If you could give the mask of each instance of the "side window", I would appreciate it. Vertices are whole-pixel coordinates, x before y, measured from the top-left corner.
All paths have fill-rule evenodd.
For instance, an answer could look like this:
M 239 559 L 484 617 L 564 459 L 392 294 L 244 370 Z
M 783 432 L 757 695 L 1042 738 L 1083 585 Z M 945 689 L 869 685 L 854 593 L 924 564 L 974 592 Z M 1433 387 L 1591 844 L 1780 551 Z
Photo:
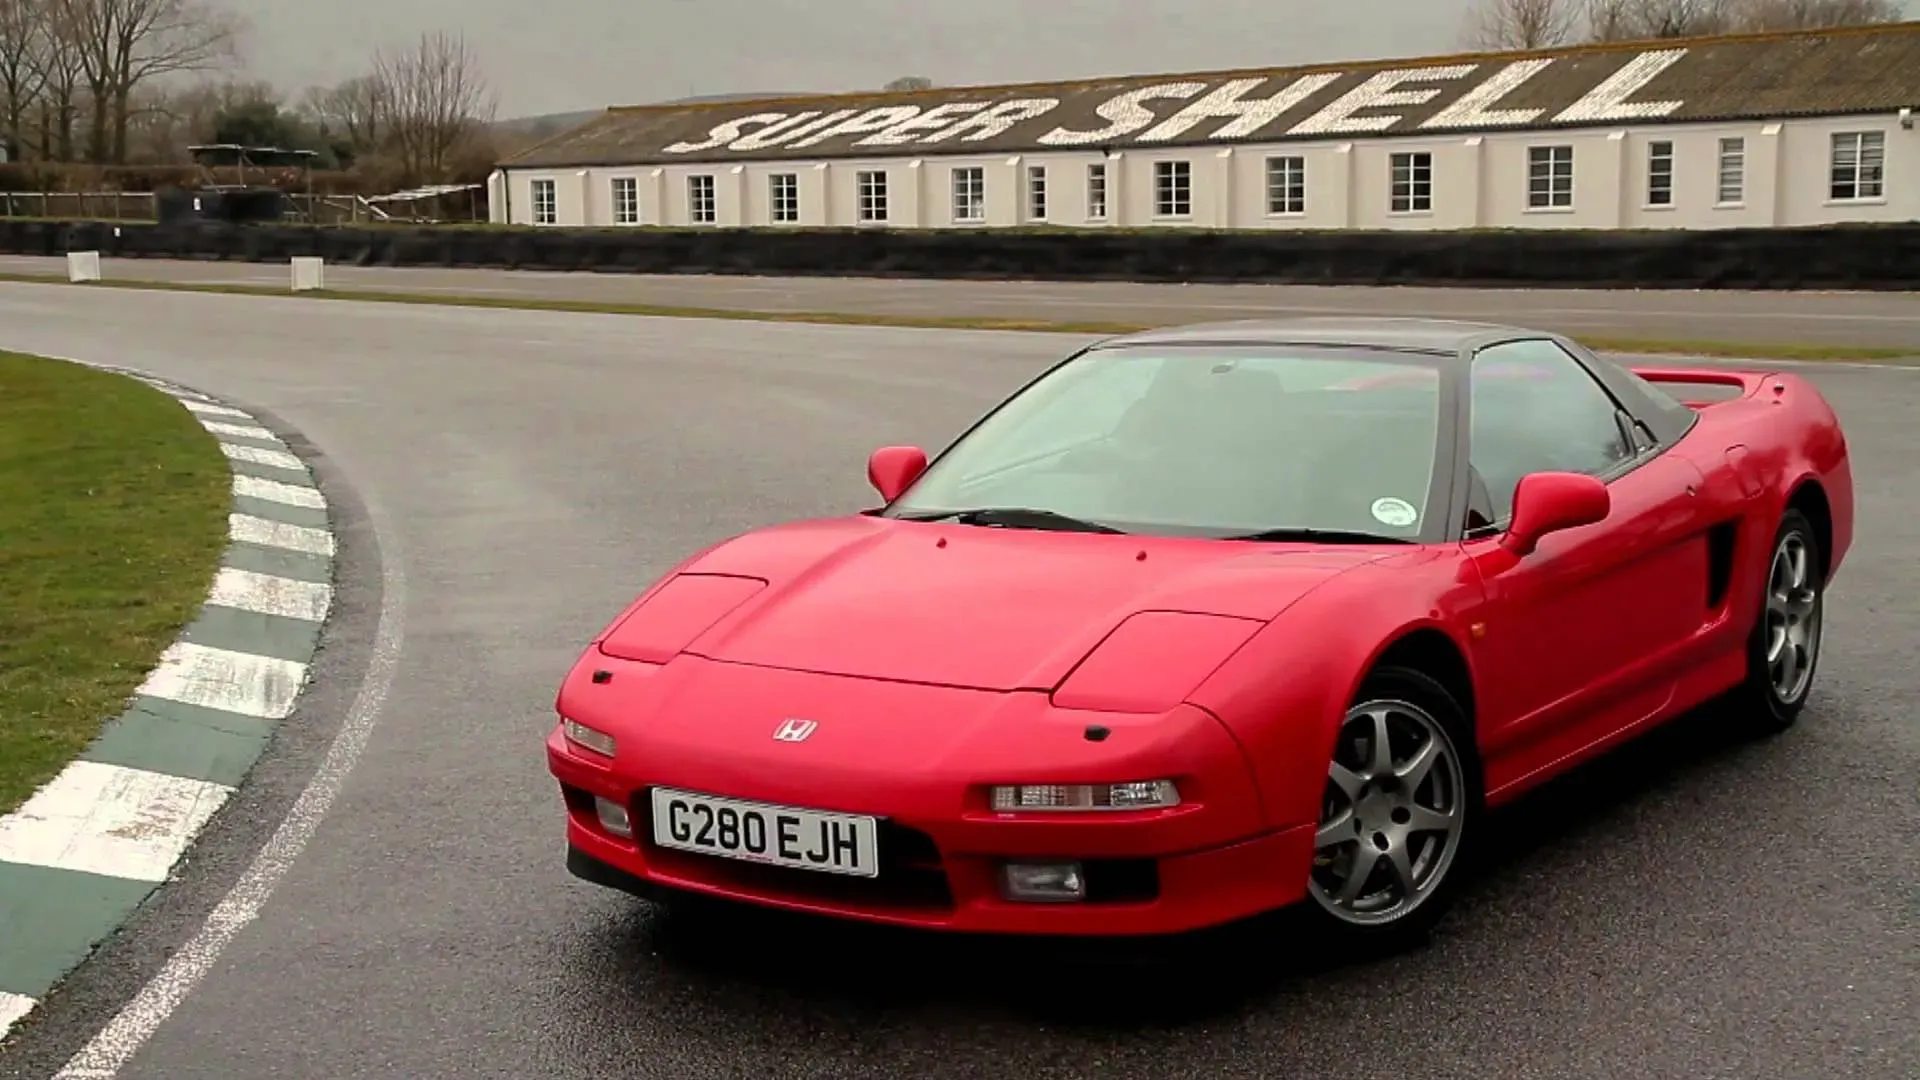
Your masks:
M 1470 427 L 1469 460 L 1477 480 L 1471 501 L 1469 528 L 1504 522 L 1510 514 L 1514 491 L 1522 477 L 1540 471 L 1562 471 L 1601 476 L 1635 455 L 1618 423 L 1618 405 L 1573 357 L 1549 340 L 1507 342 L 1479 351 L 1470 368 Z
M 1652 406 L 1653 414 L 1657 416 L 1663 414 L 1677 426 L 1684 429 L 1691 426 L 1694 418 L 1693 410 L 1665 388 L 1642 377 L 1629 368 L 1613 362 L 1603 357 L 1589 356 L 1591 362 L 1603 365 L 1612 377 L 1629 384 Z M 1636 437 L 1649 439 L 1656 444 L 1658 440 L 1653 438 L 1651 430 Z

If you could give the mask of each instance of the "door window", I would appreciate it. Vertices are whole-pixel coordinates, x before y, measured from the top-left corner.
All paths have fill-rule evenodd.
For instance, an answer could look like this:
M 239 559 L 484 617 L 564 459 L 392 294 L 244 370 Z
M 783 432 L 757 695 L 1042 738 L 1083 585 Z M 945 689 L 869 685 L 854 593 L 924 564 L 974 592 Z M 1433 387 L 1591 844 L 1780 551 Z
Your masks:
M 1486 529 L 1509 518 L 1514 492 L 1523 476 L 1545 470 L 1605 476 L 1635 454 L 1618 421 L 1619 406 L 1607 392 L 1571 355 L 1550 340 L 1525 340 L 1491 346 L 1478 352 L 1469 371 L 1470 465 L 1474 474 L 1469 509 L 1468 529 Z

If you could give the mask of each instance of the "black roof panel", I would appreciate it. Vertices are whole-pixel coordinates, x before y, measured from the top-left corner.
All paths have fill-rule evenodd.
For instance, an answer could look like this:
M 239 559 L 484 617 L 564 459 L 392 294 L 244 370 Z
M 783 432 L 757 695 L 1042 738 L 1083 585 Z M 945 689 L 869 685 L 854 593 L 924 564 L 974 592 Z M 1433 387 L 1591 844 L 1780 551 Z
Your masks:
M 1326 316 L 1242 320 L 1185 325 L 1141 332 L 1103 342 L 1102 347 L 1162 344 L 1288 344 L 1372 348 L 1456 354 L 1485 340 L 1502 337 L 1530 336 L 1539 332 L 1498 324 L 1423 318 L 1371 316 Z

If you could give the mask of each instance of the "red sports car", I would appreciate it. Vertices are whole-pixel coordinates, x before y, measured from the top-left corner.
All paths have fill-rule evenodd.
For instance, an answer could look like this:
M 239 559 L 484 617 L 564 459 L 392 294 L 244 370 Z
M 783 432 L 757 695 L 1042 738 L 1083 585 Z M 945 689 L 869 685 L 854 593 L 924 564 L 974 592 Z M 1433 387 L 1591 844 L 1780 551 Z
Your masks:
M 1624 369 L 1555 334 L 1438 320 L 1308 319 L 1189 327 L 1104 341 L 1064 359 L 989 413 L 930 463 L 919 448 L 885 447 L 867 466 L 883 507 L 759 530 L 701 551 L 638 598 L 589 646 L 560 689 L 547 758 L 564 796 L 571 872 L 645 897 L 699 894 L 806 912 L 956 931 L 1108 936 L 1182 932 L 1288 907 L 1357 943 L 1400 943 L 1440 917 L 1488 808 L 1689 709 L 1717 701 L 1751 731 L 1784 730 L 1806 703 L 1820 651 L 1824 593 L 1852 540 L 1854 493 L 1842 427 L 1816 387 L 1788 372 Z

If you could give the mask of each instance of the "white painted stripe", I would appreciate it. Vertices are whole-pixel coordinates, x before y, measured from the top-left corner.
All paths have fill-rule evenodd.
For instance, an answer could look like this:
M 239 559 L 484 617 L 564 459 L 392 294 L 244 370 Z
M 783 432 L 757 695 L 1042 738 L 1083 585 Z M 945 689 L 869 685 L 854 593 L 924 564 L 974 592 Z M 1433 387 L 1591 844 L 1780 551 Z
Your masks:
M 35 999 L 21 995 L 0 991 L 0 1040 L 4 1038 L 13 1025 L 22 1019 L 37 1006 Z
M 217 435 L 223 435 L 273 441 L 279 444 L 280 440 L 270 431 L 262 427 L 221 422 L 202 418 L 201 422 L 203 427 Z
M 253 419 L 250 415 L 240 410 L 224 406 L 184 398 L 180 401 L 186 408 L 194 412 L 207 415 L 233 417 L 248 420 Z
M 166 650 L 137 692 L 144 695 L 266 719 L 279 720 L 289 715 L 306 678 L 307 665 L 287 660 L 209 647 L 187 642 L 177 642 Z
M 324 620 L 332 598 L 331 586 L 223 566 L 218 572 L 207 603 L 251 612 L 319 622 Z
M 109 1080 L 118 1075 L 214 967 L 233 938 L 254 921 L 305 850 L 336 801 L 379 724 L 405 642 L 403 617 L 406 606 L 405 554 L 396 538 L 382 531 L 377 505 L 371 518 L 381 558 L 381 600 L 370 658 L 355 699 L 320 765 L 288 813 L 242 875 L 187 942 L 169 955 L 165 964 L 120 1011 L 65 1063 L 53 1080 Z
M 230 459 L 295 471 L 305 471 L 305 466 L 297 457 L 288 452 L 261 449 L 222 442 L 220 446 L 223 453 Z
M 229 536 L 233 541 L 283 548 L 308 554 L 331 556 L 335 552 L 334 537 L 328 531 L 276 522 L 249 515 L 229 513 Z
M 282 503 L 310 509 L 324 510 L 327 504 L 319 489 L 235 473 L 233 480 L 234 495 Z
M 232 792 L 223 785 L 101 763 L 76 760 L 38 792 L 20 810 L 0 821 L 0 861 L 162 883 L 193 837 Z

